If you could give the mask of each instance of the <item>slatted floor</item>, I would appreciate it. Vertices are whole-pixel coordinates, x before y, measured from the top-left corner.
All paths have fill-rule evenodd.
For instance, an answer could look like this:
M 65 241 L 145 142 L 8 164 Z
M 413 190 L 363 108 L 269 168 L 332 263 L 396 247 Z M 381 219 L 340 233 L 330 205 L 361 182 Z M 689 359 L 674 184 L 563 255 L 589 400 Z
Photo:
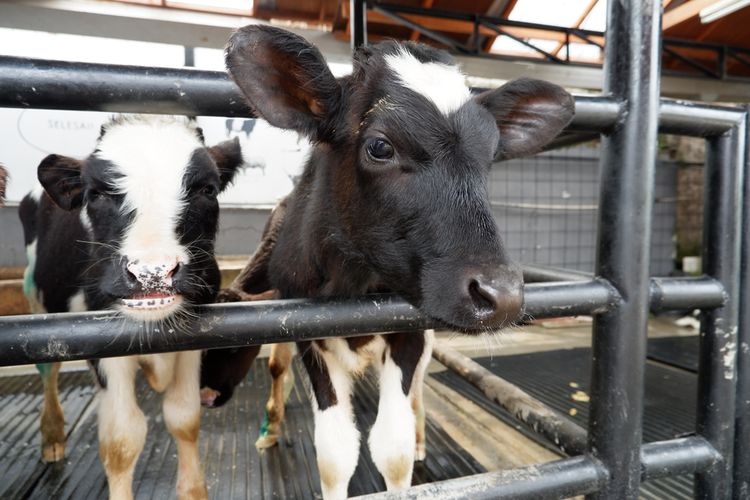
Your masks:
M 201 455 L 211 499 L 307 499 L 320 497 L 319 481 L 313 445 L 312 415 L 297 364 L 295 383 L 287 408 L 287 422 L 279 446 L 258 454 L 254 446 L 270 381 L 262 363 L 256 363 L 249 381 L 239 388 L 232 403 L 219 410 L 204 410 L 201 428 Z M 39 411 L 41 403 L 41 384 L 38 376 L 13 376 L 0 379 L 0 499 L 106 499 L 106 479 L 98 458 L 96 429 L 95 392 L 88 371 L 61 373 L 60 390 L 67 423 L 68 441 L 65 461 L 47 466 L 39 461 Z M 173 498 L 176 479 L 176 449 L 167 432 L 159 413 L 161 398 L 140 379 L 137 390 L 141 406 L 149 418 L 149 434 L 135 472 L 134 493 L 138 499 L 158 499 Z M 415 468 L 414 484 L 484 472 L 483 468 L 428 417 L 427 427 L 428 459 Z M 368 456 L 365 444 L 362 457 L 350 486 L 350 495 L 359 495 L 385 489 L 382 480 Z M 377 402 L 377 392 L 370 380 L 364 380 L 357 392 L 355 406 L 360 416 L 359 429 L 368 429 L 373 424 Z
M 233 401 L 221 410 L 204 410 L 201 431 L 201 452 L 211 499 L 304 499 L 321 497 L 312 438 L 312 416 L 299 365 L 295 365 L 295 384 L 287 408 L 287 422 L 279 446 L 259 454 L 254 447 L 270 382 L 263 363 L 256 363 L 248 381 L 242 384 Z M 46 466 L 39 461 L 39 411 L 41 404 L 41 384 L 38 376 L 0 377 L 0 499 L 42 498 L 69 499 L 105 498 L 107 493 L 104 473 L 98 458 L 95 418 L 95 391 L 88 371 L 62 373 L 60 386 L 69 437 L 65 462 Z M 649 343 L 649 356 L 660 361 L 647 363 L 644 440 L 655 441 L 687 434 L 694 428 L 695 374 L 678 366 L 692 367 L 696 338 L 653 339 Z M 487 368 L 518 385 L 541 400 L 585 426 L 588 416 L 588 403 L 572 398 L 577 391 L 589 394 L 590 349 L 581 348 L 478 359 Z M 138 499 L 173 498 L 176 475 L 176 451 L 159 414 L 161 398 L 139 380 L 139 402 L 149 418 L 149 436 L 135 472 L 135 494 Z M 428 416 L 427 433 L 428 459 L 415 467 L 414 484 L 484 472 L 481 465 Z M 521 428 L 470 384 L 448 370 L 433 372 L 431 382 L 449 386 L 499 419 Z M 641 494 L 646 499 L 674 499 L 691 498 L 692 484 L 690 476 L 644 483 Z M 362 457 L 348 491 L 352 496 L 384 490 L 382 479 L 369 459 L 363 435 Z M 369 429 L 375 418 L 378 394 L 371 380 L 361 382 L 354 402 L 361 430 Z
M 585 428 L 588 420 L 588 404 L 585 400 L 590 391 L 591 350 L 587 348 L 577 348 L 517 355 L 475 358 L 477 362 L 501 377 L 513 383 Z M 649 361 L 646 366 L 645 382 L 646 386 L 644 417 L 644 442 L 663 440 L 691 434 L 695 427 L 696 387 L 696 375 L 692 372 Z M 525 431 L 501 409 L 488 400 L 482 393 L 453 372 L 447 370 L 433 375 L 438 381 L 451 387 L 500 419 L 513 424 L 521 431 L 553 449 L 552 443 L 545 443 L 543 438 Z M 682 476 L 646 482 L 641 487 L 641 497 L 645 499 L 692 499 L 692 476 Z M 672 356 L 682 359 L 686 354 L 678 350 L 682 348 L 690 350 L 696 338 L 686 338 L 686 340 L 671 342 L 676 351 L 671 352 Z M 664 354 L 670 354 L 667 343 L 659 343 Z

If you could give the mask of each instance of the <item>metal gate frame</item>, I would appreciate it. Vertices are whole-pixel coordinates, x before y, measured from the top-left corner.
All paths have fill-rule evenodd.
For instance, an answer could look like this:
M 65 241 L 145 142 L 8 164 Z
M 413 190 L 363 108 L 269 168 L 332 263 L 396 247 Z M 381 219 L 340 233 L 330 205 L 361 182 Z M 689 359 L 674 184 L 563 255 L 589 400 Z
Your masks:
M 525 285 L 526 314 L 536 318 L 583 314 L 594 314 L 591 413 L 588 431 L 578 427 L 560 438 L 571 440 L 581 433 L 588 436 L 587 449 L 579 456 L 519 469 L 488 473 L 411 488 L 407 492 L 375 494 L 372 498 L 462 497 L 481 498 L 556 498 L 584 494 L 593 499 L 636 499 L 641 481 L 689 473 L 695 474 L 695 497 L 704 499 L 747 498 L 750 494 L 750 293 L 746 290 L 750 280 L 750 181 L 745 175 L 748 164 L 748 110 L 659 99 L 660 4 L 657 0 L 609 1 L 603 97 L 576 97 L 576 115 L 569 130 L 602 133 L 601 178 L 596 277 L 568 282 L 566 273 L 535 271 L 550 282 Z M 438 325 L 395 296 L 370 296 L 346 301 L 289 300 L 204 306 L 192 329 L 193 333 L 176 343 L 171 337 L 151 338 L 147 344 L 136 342 L 143 327 L 103 312 L 0 317 L 0 366 L 367 334 L 371 332 L 420 329 Z M 0 107 L 10 107 L 223 116 L 252 116 L 233 84 L 220 72 L 75 63 L 0 57 Z M 707 141 L 704 247 L 705 276 L 697 278 L 649 278 L 648 271 L 657 128 L 663 132 L 702 137 Z M 696 435 L 642 445 L 642 425 L 646 332 L 649 310 L 702 308 Z M 364 0 L 351 0 L 358 27 L 365 29 Z M 354 32 L 354 40 L 365 41 L 364 33 Z

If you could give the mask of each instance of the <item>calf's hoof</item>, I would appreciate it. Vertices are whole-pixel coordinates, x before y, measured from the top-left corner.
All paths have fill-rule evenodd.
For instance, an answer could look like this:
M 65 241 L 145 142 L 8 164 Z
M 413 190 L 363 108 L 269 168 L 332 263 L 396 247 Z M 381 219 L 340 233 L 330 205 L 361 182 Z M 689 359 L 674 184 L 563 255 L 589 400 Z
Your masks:
M 266 434 L 260 436 L 257 440 L 255 444 L 256 448 L 259 450 L 270 448 L 274 446 L 278 443 L 278 434 Z
M 177 496 L 178 500 L 207 500 L 208 498 L 207 489 L 205 483 L 201 482 L 192 486 L 183 488 L 178 487 Z
M 42 450 L 42 461 L 46 463 L 51 463 L 60 461 L 64 458 L 64 454 L 65 442 L 58 442 L 56 443 L 51 443 L 43 445 Z
M 216 399 L 222 394 L 218 391 L 207 387 L 203 387 L 200 391 L 200 397 L 202 406 L 211 408 L 214 407 Z

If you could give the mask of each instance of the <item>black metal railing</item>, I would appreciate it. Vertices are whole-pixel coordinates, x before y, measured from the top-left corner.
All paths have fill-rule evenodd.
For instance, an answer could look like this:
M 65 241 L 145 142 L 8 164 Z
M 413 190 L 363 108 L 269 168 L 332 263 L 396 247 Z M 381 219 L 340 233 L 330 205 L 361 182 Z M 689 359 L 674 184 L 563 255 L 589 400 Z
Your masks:
M 458 497 L 470 490 L 473 498 L 554 498 L 583 494 L 596 498 L 637 498 L 640 481 L 691 473 L 696 474 L 696 498 L 747 498 L 750 473 L 750 312 L 749 237 L 750 183 L 745 175 L 748 163 L 747 110 L 659 99 L 659 3 L 655 0 L 609 2 L 605 97 L 578 97 L 571 131 L 602 133 L 601 188 L 596 275 L 529 267 L 524 274 L 536 283 L 525 286 L 526 312 L 536 318 L 582 314 L 594 314 L 593 386 L 587 448 L 582 455 L 528 468 L 490 473 L 421 486 L 403 493 L 383 493 L 375 497 L 406 498 L 427 495 Z M 392 296 L 371 296 L 353 300 L 329 302 L 303 300 L 207 305 L 191 327 L 192 334 L 176 342 L 170 335 L 147 335 L 140 326 L 105 312 L 0 317 L 0 365 L 70 360 L 201 348 L 236 346 L 438 326 L 406 303 Z M 0 56 L 0 107 L 15 107 L 204 115 L 251 116 L 234 85 L 220 72 L 55 62 Z M 664 132 L 701 137 L 707 141 L 704 247 L 705 275 L 695 279 L 648 278 L 649 229 L 657 128 Z M 687 308 L 703 309 L 699 379 L 698 416 L 695 436 L 642 445 L 641 440 L 647 311 Z M 576 428 L 561 439 L 580 439 L 580 429 Z

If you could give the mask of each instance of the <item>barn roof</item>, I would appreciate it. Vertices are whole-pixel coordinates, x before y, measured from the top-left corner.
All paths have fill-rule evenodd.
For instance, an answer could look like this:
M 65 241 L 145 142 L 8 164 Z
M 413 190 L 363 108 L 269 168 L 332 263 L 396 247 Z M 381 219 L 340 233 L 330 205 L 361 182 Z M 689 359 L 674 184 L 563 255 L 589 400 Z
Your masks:
M 373 41 L 384 38 L 410 39 L 443 46 L 450 44 L 456 52 L 472 52 L 504 58 L 541 60 L 556 63 L 601 64 L 604 39 L 599 32 L 605 30 L 606 0 L 437 0 L 392 0 L 388 2 L 369 2 L 372 8 L 368 13 L 368 38 Z M 717 78 L 732 77 L 750 77 L 750 33 L 746 28 L 750 22 L 750 2 L 746 0 L 663 0 L 665 48 L 663 52 L 663 67 L 665 71 Z M 333 32 L 336 37 L 346 41 L 349 37 L 349 2 L 345 0 L 125 0 L 126 2 L 243 15 L 262 19 L 321 26 Z M 728 4 L 728 14 L 721 11 L 717 20 L 706 19 L 706 13 Z

